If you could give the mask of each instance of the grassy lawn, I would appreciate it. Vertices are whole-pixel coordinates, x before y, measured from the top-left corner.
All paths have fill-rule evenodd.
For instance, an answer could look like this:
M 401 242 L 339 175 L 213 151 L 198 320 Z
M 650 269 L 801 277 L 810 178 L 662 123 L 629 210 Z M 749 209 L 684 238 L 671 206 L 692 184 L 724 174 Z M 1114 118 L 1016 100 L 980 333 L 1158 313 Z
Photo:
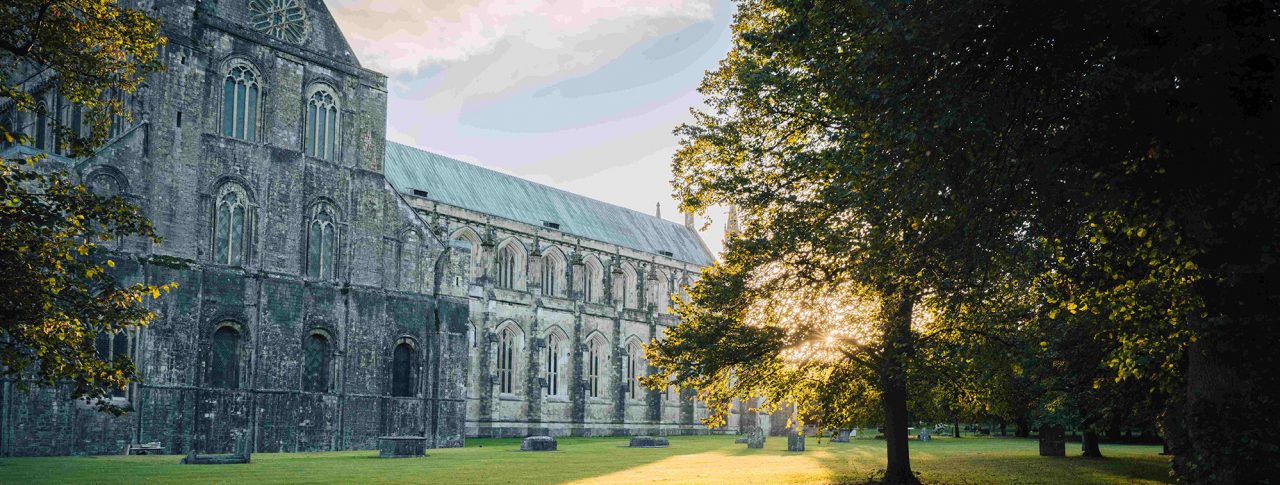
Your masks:
M 0 483 L 225 483 L 241 485 L 264 483 L 520 483 L 694 483 L 743 485 L 761 483 L 860 483 L 884 464 L 884 441 L 875 440 L 819 444 L 809 437 L 807 452 L 787 453 L 785 437 L 769 437 L 764 450 L 748 450 L 731 436 L 672 437 L 669 449 L 628 449 L 625 438 L 560 438 L 560 451 L 547 453 L 518 452 L 519 439 L 472 439 L 461 449 L 428 450 L 428 457 L 419 459 L 377 459 L 377 451 L 280 454 L 255 454 L 249 465 L 179 465 L 180 456 L 116 456 L 0 459 Z M 967 484 L 1168 483 L 1168 461 L 1157 446 L 1103 445 L 1105 459 L 1039 458 L 1035 440 L 988 438 L 941 439 L 925 443 L 911 442 L 912 466 L 926 482 Z M 1069 454 L 1077 454 L 1078 445 L 1068 444 Z

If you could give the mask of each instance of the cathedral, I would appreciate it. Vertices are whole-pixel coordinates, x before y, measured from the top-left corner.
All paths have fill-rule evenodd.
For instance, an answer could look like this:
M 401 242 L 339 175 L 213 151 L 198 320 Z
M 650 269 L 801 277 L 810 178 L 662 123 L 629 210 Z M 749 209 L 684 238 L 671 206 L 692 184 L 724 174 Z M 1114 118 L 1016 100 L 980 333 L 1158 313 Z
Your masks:
M 90 158 L 60 157 L 51 119 L 0 113 L 0 121 L 31 136 L 34 146 L 3 146 L 6 157 L 44 151 L 97 193 L 130 199 L 153 222 L 162 242 L 133 237 L 111 243 L 120 282 L 179 283 L 175 291 L 150 303 L 158 318 L 144 328 L 96 338 L 101 357 L 132 356 L 142 379 L 110 398 L 131 411 L 120 417 L 98 412 L 92 404 L 70 399 L 69 387 L 18 389 L 10 382 L 0 383 L 0 456 L 118 454 L 129 444 L 159 442 L 167 453 L 221 453 L 245 442 L 256 453 L 372 449 L 380 436 L 423 436 L 431 447 L 460 447 L 467 437 L 550 435 L 563 436 L 707 433 L 704 408 L 686 390 L 643 388 L 637 379 L 649 372 L 641 346 L 678 322 L 668 306 L 713 258 L 686 216 L 682 225 L 386 140 L 387 77 L 361 66 L 321 0 L 126 0 L 159 20 L 169 41 L 160 55 L 168 67 L 125 101 L 134 116 L 114 123 L 109 142 Z M 78 130 L 79 110 L 63 102 L 45 74 L 27 82 L 61 122 Z M 734 432 L 740 423 L 736 412 L 720 432 Z

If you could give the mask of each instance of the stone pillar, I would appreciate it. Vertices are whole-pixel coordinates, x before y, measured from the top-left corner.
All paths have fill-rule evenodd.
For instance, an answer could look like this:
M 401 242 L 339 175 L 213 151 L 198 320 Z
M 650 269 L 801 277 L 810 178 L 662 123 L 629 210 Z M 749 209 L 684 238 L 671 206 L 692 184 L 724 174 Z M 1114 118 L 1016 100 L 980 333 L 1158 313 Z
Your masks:
M 805 451 L 805 436 L 803 428 L 802 426 L 800 429 L 790 428 L 788 435 L 788 451 L 797 452 L 801 452 Z

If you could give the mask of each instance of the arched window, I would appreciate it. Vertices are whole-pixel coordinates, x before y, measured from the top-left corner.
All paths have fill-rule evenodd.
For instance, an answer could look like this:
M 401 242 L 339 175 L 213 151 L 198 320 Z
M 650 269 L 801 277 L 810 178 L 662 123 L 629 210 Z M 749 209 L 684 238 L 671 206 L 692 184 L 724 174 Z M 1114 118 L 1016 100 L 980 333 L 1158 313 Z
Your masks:
M 304 345 L 303 390 L 310 392 L 328 392 L 330 388 L 331 353 L 329 340 L 325 333 L 318 331 L 313 331 L 306 339 Z
M 586 258 L 584 265 L 583 292 L 583 299 L 587 302 L 598 302 L 600 298 L 602 281 L 603 270 L 601 264 L 594 257 Z
M 224 80 L 224 101 L 222 135 L 249 141 L 255 141 L 259 95 L 258 75 L 250 66 L 242 62 L 238 62 L 230 68 Z
M 247 221 L 248 196 L 242 187 L 234 183 L 228 183 L 223 186 L 219 193 L 216 203 L 214 237 L 214 262 L 219 264 L 242 265 L 245 251 L 245 237 Z
M 629 264 L 623 263 L 621 267 L 621 281 L 618 286 L 621 290 L 613 296 L 616 300 L 622 302 L 624 308 L 629 308 L 633 309 L 638 308 L 637 287 L 637 276 L 634 268 Z M 614 272 L 615 277 L 618 276 L 618 272 Z
M 311 219 L 308 232 L 307 274 L 309 278 L 323 279 L 332 279 L 334 276 L 337 236 L 333 212 L 327 204 L 318 204 Z
M 544 254 L 541 282 L 542 286 L 542 294 L 548 296 L 558 296 L 562 290 L 560 281 L 564 272 L 562 259 L 558 250 L 551 249 Z
M 463 227 L 453 233 L 452 239 L 464 243 L 470 251 L 471 263 L 467 269 L 467 273 L 468 282 L 474 282 L 481 272 L 478 271 L 480 258 L 479 249 L 481 246 L 479 237 L 473 230 Z
M 588 388 L 590 397 L 599 397 L 605 394 L 606 388 L 601 375 L 606 366 L 607 351 L 605 342 L 601 339 L 597 338 L 593 338 L 588 343 L 587 368 Z
M 240 349 L 241 334 L 232 325 L 225 325 L 218 328 L 214 333 L 212 338 L 209 374 L 209 385 L 214 388 L 235 389 L 240 387 L 239 377 Z
M 645 367 L 642 349 L 638 342 L 633 341 L 628 344 L 627 355 L 626 369 L 628 384 L 627 388 L 629 399 L 641 399 L 643 389 L 638 380 L 645 375 Z
M 506 245 L 499 250 L 497 262 L 497 277 L 495 283 L 498 287 L 505 288 L 515 288 L 519 259 L 516 250 L 510 245 Z
M 669 313 L 670 301 L 670 283 L 668 274 L 664 271 L 660 270 L 654 270 L 655 277 L 652 281 L 654 286 L 652 303 L 654 304 L 655 312 L 659 314 L 664 314 Z
M 120 358 L 131 359 L 130 342 L 128 331 L 118 331 L 113 334 L 106 332 L 99 332 L 95 340 L 95 350 L 98 356 L 101 360 L 110 362 Z M 126 397 L 126 387 L 116 388 L 111 390 L 112 397 Z
M 564 338 L 559 332 L 554 332 L 549 334 L 547 338 L 545 370 L 547 383 L 546 392 L 547 396 L 560 396 L 562 391 L 561 378 L 561 366 L 563 359 L 563 352 L 565 351 Z
M 511 326 L 507 326 L 499 331 L 498 354 L 498 374 L 501 393 L 510 394 L 515 394 L 515 371 L 518 348 L 517 334 Z
M 416 368 L 416 350 L 411 340 L 407 339 L 403 339 L 394 347 L 392 363 L 392 396 L 399 397 L 411 397 L 416 394 L 415 389 L 417 388 L 415 366 Z
M 336 96 L 326 87 L 316 87 L 307 102 L 307 112 L 304 152 L 311 156 L 324 159 L 332 159 L 337 152 L 337 139 L 339 131 L 339 109 Z

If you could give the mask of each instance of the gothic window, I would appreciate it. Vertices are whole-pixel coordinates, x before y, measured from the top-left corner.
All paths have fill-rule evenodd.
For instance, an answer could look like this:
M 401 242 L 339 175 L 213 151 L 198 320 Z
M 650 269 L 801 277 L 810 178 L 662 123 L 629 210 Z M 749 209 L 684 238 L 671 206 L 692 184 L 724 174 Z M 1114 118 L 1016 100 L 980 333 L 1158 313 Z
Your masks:
M 517 269 L 519 259 L 515 249 L 510 245 L 506 245 L 501 248 L 498 254 L 496 286 L 504 288 L 515 288 Z
M 653 302 L 657 313 L 664 314 L 669 312 L 670 300 L 670 284 L 668 275 L 663 271 L 657 271 L 654 283 L 656 287 L 654 292 L 655 297 Z
M 251 142 L 255 141 L 258 114 L 259 96 L 260 90 L 257 73 L 248 64 L 241 62 L 236 62 L 230 69 L 224 79 L 222 132 L 224 136 L 240 139 Z
M 337 240 L 337 233 L 332 209 L 327 204 L 318 204 L 308 226 L 307 276 L 311 278 L 326 280 L 334 278 L 335 261 Z
M 583 299 L 587 302 L 598 302 L 600 298 L 601 279 L 603 270 L 599 262 L 594 258 L 588 258 L 584 264 L 584 276 Z
M 239 378 L 239 372 L 241 337 L 240 332 L 230 325 L 223 325 L 214 332 L 212 338 L 209 374 L 209 386 L 215 388 L 236 389 L 240 387 Z
M 220 190 L 216 203 L 214 237 L 214 262 L 220 264 L 241 265 L 244 259 L 248 208 L 248 196 L 242 187 L 233 183 L 228 183 Z
M 638 299 L 636 293 L 636 284 L 637 278 L 635 270 L 628 264 L 624 263 L 621 268 L 621 273 L 620 292 L 614 296 L 618 301 L 622 302 L 624 308 L 638 308 Z M 615 271 L 615 276 L 619 275 Z
M 327 87 L 316 87 L 307 102 L 304 152 L 311 156 L 324 159 L 333 159 L 337 152 L 337 138 L 339 131 L 339 109 L 336 96 Z
M 559 283 L 563 270 L 561 259 L 558 252 L 554 250 L 548 250 L 543 258 L 542 279 L 542 295 L 553 296 L 558 295 L 561 290 Z
M 471 264 L 467 268 L 467 276 L 469 282 L 473 282 L 480 273 L 477 269 L 480 260 L 479 256 L 480 240 L 473 230 L 464 227 L 453 234 L 452 239 L 461 242 L 467 246 L 470 251 Z
M 562 353 L 564 345 L 564 339 L 557 333 L 550 333 L 547 338 L 545 370 L 547 381 L 546 394 L 549 396 L 557 396 L 561 395 L 561 386 L 560 384 Z
M 588 349 L 587 364 L 588 392 L 590 397 L 601 397 L 605 392 L 605 387 L 602 381 L 601 373 L 605 367 L 605 360 L 607 356 L 606 344 L 599 338 L 594 338 L 589 341 Z
M 392 396 L 401 397 L 410 397 L 415 395 L 416 383 L 415 369 L 416 365 L 416 351 L 411 339 L 402 339 L 394 348 L 392 363 Z
M 109 362 L 118 359 L 132 359 L 132 353 L 130 350 L 129 333 L 125 331 L 120 331 L 113 333 L 103 332 L 99 332 L 95 340 L 95 350 L 98 356 L 101 360 Z M 126 387 L 116 388 L 111 390 L 111 397 L 126 397 Z
M 515 394 L 515 370 L 518 346 L 517 335 L 512 326 L 507 326 L 499 331 L 498 359 L 498 372 L 500 392 L 507 394 Z
M 305 40 L 307 31 L 306 26 L 306 19 L 307 13 L 301 0 L 249 0 L 249 9 L 250 25 L 258 31 L 281 40 L 297 44 Z
M 633 341 L 628 346 L 626 368 L 628 383 L 627 390 L 629 399 L 639 399 L 643 390 L 640 384 L 639 379 L 645 374 L 642 348 L 638 343 Z
M 331 353 L 329 340 L 325 333 L 318 331 L 313 331 L 306 339 L 304 345 L 303 390 L 310 392 L 328 392 L 330 388 Z

